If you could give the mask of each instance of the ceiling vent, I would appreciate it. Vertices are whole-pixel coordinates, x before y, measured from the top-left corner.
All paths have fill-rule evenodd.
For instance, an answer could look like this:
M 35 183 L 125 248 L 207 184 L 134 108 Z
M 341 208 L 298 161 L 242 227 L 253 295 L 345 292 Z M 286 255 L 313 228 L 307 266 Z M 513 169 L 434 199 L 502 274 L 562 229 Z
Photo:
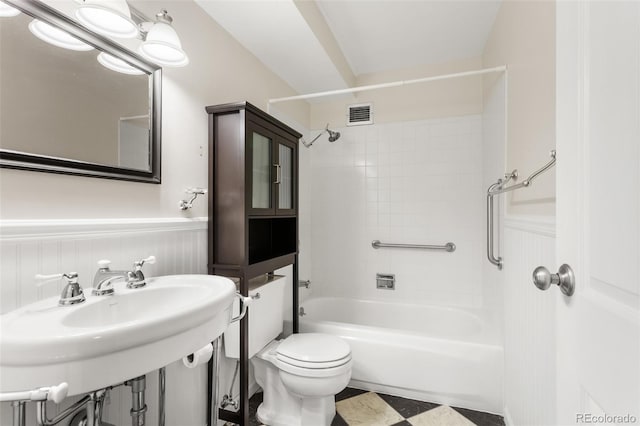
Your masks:
M 348 110 L 347 115 L 348 115 L 347 126 L 364 125 L 373 124 L 373 118 L 372 103 L 362 104 L 352 105 L 348 106 Z

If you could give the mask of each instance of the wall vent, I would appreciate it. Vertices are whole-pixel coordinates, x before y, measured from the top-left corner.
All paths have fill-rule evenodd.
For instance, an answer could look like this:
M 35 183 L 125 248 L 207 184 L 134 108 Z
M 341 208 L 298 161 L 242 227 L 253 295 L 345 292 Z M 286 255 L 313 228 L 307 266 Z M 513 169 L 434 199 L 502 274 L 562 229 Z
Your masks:
M 347 116 L 347 126 L 364 125 L 373 124 L 373 118 L 372 103 L 362 104 L 352 105 L 348 106 Z

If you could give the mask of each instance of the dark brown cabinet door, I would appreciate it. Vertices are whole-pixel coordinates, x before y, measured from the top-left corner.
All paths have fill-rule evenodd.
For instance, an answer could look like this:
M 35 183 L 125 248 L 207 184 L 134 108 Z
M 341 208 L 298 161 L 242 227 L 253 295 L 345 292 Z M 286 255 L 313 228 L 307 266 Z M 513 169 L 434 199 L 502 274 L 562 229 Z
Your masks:
M 297 203 L 297 182 L 295 177 L 298 175 L 297 170 L 297 147 L 295 142 L 284 140 L 278 140 L 274 150 L 277 151 L 276 168 L 276 172 L 279 176 L 276 176 L 276 215 L 295 215 Z
M 277 161 L 274 151 L 276 135 L 253 123 L 248 123 L 246 131 L 247 154 L 246 175 L 246 180 L 248 191 L 248 209 L 249 215 L 275 215 L 276 182 L 280 174 L 276 169 Z
M 247 154 L 246 177 L 248 192 L 248 212 L 250 216 L 295 215 L 297 203 L 297 146 L 296 141 L 290 140 L 262 123 L 252 120 L 247 122 L 246 131 Z

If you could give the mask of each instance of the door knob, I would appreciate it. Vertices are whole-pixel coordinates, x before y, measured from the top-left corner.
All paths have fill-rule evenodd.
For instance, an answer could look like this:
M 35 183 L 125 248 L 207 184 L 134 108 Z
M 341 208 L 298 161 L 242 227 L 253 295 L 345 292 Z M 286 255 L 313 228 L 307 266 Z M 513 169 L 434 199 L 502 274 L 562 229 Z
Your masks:
M 543 290 L 547 290 L 550 286 L 552 284 L 558 285 L 565 296 L 572 296 L 575 289 L 575 277 L 572 269 L 567 263 L 560 266 L 557 274 L 552 274 L 546 267 L 542 266 L 537 267 L 533 272 L 533 282 L 538 289 Z

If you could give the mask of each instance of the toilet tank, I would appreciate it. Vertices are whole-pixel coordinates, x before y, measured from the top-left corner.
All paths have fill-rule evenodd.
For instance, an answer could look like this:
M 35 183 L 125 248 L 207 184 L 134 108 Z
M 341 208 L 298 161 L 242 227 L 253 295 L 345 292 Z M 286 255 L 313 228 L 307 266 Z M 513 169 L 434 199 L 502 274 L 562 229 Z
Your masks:
M 249 281 L 249 296 L 256 296 L 259 292 L 260 298 L 254 298 L 248 308 L 249 318 L 249 359 L 274 339 L 283 331 L 283 319 L 284 293 L 286 277 L 275 275 L 260 277 Z M 225 357 L 239 359 L 239 321 L 230 325 L 224 333 Z M 233 308 L 233 316 L 237 316 L 239 312 L 239 302 L 236 298 Z

